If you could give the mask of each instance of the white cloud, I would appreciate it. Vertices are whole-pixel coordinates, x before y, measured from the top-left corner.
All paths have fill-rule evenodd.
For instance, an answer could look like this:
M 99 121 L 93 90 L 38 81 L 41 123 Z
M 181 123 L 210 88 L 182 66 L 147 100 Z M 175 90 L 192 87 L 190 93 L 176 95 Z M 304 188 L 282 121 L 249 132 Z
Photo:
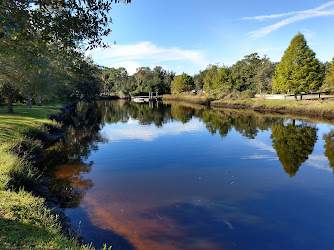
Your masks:
M 126 68 L 128 73 L 131 75 L 135 73 L 136 73 L 136 69 L 141 67 L 141 64 L 139 62 L 133 61 L 121 61 L 123 62 L 119 62 L 112 65 L 112 67 L 117 68 L 121 67 Z
M 260 21 L 268 19 L 283 17 L 287 16 L 291 16 L 280 21 L 276 23 L 257 30 L 253 31 L 249 33 L 250 37 L 254 38 L 258 38 L 263 37 L 276 30 L 287 25 L 300 21 L 311 18 L 325 16 L 334 16 L 334 0 L 329 2 L 314 9 L 305 10 L 301 11 L 295 11 L 286 13 L 263 16 L 249 17 L 241 18 L 244 20 L 260 20 Z
M 283 17 L 288 16 L 295 14 L 296 14 L 300 13 L 297 11 L 293 11 L 291 12 L 280 14 L 267 15 L 251 17 L 245 17 L 241 19 L 244 20 L 254 20 L 263 21 L 267 19 L 271 19 Z
M 205 56 L 204 52 L 200 50 L 184 50 L 176 47 L 168 48 L 162 47 L 147 41 L 135 44 L 121 45 L 114 45 L 109 48 L 105 49 L 96 49 L 89 52 L 95 60 L 98 59 L 101 61 L 112 60 L 112 65 L 126 65 L 126 63 L 131 66 L 135 65 L 135 63 L 139 64 L 138 60 L 139 61 L 146 60 L 152 63 L 160 64 L 160 62 L 173 61 L 183 61 L 190 62 L 198 66 L 205 67 L 208 63 Z

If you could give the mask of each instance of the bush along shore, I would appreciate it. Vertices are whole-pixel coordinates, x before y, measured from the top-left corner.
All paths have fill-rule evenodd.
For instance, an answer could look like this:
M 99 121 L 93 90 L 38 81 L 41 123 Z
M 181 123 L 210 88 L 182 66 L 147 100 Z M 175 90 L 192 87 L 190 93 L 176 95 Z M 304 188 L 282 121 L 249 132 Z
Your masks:
M 82 244 L 81 240 L 77 233 L 72 229 L 69 221 L 60 207 L 60 203 L 58 199 L 48 191 L 47 187 L 48 179 L 40 177 L 40 171 L 35 165 L 43 160 L 42 154 L 43 148 L 66 134 L 60 124 L 63 115 L 68 113 L 75 106 L 71 105 L 61 108 L 65 105 L 48 105 L 41 107 L 36 107 L 30 108 L 23 106 L 15 106 L 16 112 L 14 115 L 5 113 L 6 107 L 0 105 L 0 223 L 0 249 L 93 249 L 91 246 Z

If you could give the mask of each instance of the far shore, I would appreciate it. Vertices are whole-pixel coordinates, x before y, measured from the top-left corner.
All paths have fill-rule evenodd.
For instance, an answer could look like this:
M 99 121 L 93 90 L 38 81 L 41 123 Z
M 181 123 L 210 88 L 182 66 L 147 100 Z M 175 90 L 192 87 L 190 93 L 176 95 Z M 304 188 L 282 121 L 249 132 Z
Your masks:
M 226 99 L 219 100 L 215 100 L 211 99 L 207 96 L 203 95 L 177 94 L 179 95 L 164 95 L 162 99 L 170 101 L 171 100 L 180 101 L 209 106 L 213 108 L 243 109 L 252 110 L 262 113 L 269 113 L 284 114 L 299 115 L 317 117 L 330 118 L 334 118 L 334 98 L 311 100 L 289 101 L 291 100 L 272 100 L 257 98 Z

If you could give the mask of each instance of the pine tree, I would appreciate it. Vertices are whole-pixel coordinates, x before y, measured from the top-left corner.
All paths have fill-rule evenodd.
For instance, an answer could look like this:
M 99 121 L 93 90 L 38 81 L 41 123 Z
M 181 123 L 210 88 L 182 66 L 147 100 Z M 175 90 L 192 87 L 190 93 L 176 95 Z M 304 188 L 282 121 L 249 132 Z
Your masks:
M 320 88 L 324 91 L 334 92 L 334 57 L 332 61 L 331 67 L 330 67 L 325 79 L 324 85 Z
M 321 75 L 320 64 L 318 60 L 315 56 L 316 55 L 309 47 L 303 35 L 300 33 L 292 39 L 292 40 L 281 61 L 277 66 L 274 78 L 274 89 L 283 92 L 290 90 L 290 92 L 295 93 L 299 93 L 303 91 L 308 92 L 312 90 L 318 90 L 321 84 L 322 75 Z

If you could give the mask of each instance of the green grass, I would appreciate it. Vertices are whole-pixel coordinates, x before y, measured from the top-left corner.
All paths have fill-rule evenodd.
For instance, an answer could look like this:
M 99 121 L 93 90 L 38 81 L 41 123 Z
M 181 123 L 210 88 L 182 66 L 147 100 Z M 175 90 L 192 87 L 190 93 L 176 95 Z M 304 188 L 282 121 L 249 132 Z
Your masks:
M 0 249 L 81 249 L 92 249 L 88 246 L 79 247 L 74 240 L 69 240 L 60 234 L 60 228 L 54 215 L 50 214 L 49 210 L 45 209 L 43 199 L 32 196 L 31 194 L 24 191 L 20 191 L 16 193 L 9 191 L 0 191 Z
M 20 137 L 28 134 L 32 130 L 42 130 L 45 124 L 52 124 L 51 120 L 47 119 L 50 115 L 60 113 L 60 108 L 64 106 L 60 104 L 51 104 L 38 107 L 39 106 L 34 106 L 30 109 L 27 105 L 18 105 L 14 106 L 14 114 L 7 114 L 7 106 L 0 106 L 0 144 Z
M 8 114 L 6 106 L 0 106 L 0 249 L 93 249 L 89 246 L 80 246 L 73 240 L 67 239 L 60 234 L 60 227 L 55 216 L 50 214 L 50 211 L 45 208 L 43 199 L 33 196 L 29 193 L 22 191 L 21 187 L 26 187 L 35 181 L 34 177 L 38 172 L 29 161 L 29 153 L 35 154 L 40 149 L 41 145 L 36 138 L 39 135 L 48 133 L 47 126 L 60 126 L 48 119 L 49 116 L 60 112 L 61 104 L 50 104 L 39 107 L 37 105 L 30 109 L 26 106 L 20 105 L 15 105 L 14 110 L 15 114 Z

